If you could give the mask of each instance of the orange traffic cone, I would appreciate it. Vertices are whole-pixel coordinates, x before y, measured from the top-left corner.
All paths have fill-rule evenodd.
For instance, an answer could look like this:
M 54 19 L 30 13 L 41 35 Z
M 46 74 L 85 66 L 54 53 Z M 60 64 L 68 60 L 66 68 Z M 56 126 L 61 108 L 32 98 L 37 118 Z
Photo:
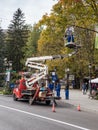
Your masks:
M 80 111 L 81 111 L 80 104 L 77 106 L 77 110 Z
M 52 112 L 56 112 L 55 109 L 55 103 L 53 103 L 52 108 Z

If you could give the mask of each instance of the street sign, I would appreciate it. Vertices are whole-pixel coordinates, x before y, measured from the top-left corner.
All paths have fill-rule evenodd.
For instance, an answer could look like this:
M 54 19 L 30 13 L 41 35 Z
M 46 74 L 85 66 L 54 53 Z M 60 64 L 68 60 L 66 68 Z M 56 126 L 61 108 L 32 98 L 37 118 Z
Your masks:
M 6 73 L 6 81 L 9 82 L 10 80 L 10 71 Z
M 74 80 L 75 78 L 75 76 L 73 75 L 69 75 L 69 80 Z
M 6 70 L 6 74 L 7 72 L 11 72 L 16 73 L 16 71 L 14 70 Z

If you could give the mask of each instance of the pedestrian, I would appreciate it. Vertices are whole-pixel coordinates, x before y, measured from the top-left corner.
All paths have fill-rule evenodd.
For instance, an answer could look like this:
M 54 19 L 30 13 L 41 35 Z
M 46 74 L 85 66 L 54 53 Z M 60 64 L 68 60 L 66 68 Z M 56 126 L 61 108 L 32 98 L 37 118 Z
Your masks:
M 69 100 L 69 81 L 67 79 L 65 90 L 65 94 L 66 100 Z
M 82 86 L 82 90 L 83 94 L 86 94 L 87 88 L 86 87 L 86 83 L 83 83 Z
M 75 88 L 75 84 L 76 86 L 75 81 L 76 80 L 72 80 L 72 86 L 74 90 Z
M 56 96 L 60 98 L 60 95 L 61 85 L 59 81 L 59 78 L 56 82 Z
M 88 90 L 88 82 L 86 82 L 86 93 Z

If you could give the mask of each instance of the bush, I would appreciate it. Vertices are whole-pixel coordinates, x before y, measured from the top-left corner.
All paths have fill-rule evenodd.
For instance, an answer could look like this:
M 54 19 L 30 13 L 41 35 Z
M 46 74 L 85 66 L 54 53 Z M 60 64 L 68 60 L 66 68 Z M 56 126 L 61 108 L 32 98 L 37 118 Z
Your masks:
M 5 86 L 3 90 L 3 94 L 6 95 L 11 95 L 12 93 L 12 89 L 7 86 Z

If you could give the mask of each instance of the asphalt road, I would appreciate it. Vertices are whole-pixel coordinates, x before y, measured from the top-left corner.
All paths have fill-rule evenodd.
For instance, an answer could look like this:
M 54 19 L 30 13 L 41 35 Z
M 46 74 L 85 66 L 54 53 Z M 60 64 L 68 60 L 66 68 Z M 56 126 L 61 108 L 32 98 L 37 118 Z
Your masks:
M 12 97 L 5 96 L 1 96 L 0 94 L 0 130 L 51 130 L 49 129 L 54 130 L 98 130 L 98 114 L 96 113 L 83 111 L 79 112 L 75 107 L 67 103 L 62 102 L 60 101 L 58 102 L 58 106 L 55 107 L 56 112 L 52 112 L 52 104 L 49 106 L 44 105 L 46 104 L 35 104 L 31 106 L 29 104 L 27 101 L 13 101 Z

